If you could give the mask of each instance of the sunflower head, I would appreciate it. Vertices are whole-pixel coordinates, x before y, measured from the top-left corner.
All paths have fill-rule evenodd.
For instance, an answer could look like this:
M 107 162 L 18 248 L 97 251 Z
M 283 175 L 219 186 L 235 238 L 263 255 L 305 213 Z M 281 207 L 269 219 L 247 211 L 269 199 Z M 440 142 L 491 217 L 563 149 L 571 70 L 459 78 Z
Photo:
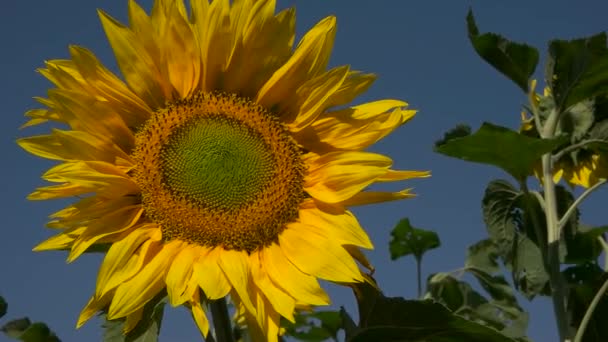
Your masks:
M 588 189 L 600 180 L 608 177 L 608 163 L 604 154 L 592 148 L 584 147 L 564 155 L 554 163 L 553 179 L 556 184 L 563 178 L 571 187 L 580 186 Z M 572 136 L 569 144 L 575 144 L 589 137 L 589 133 L 595 123 L 593 112 L 593 101 L 586 100 L 570 108 L 560 116 L 556 132 L 557 136 L 562 133 Z M 540 114 L 539 121 L 543 124 L 548 114 L 555 108 L 555 102 L 549 87 L 545 87 L 542 95 L 534 92 L 537 81 L 533 81 L 531 87 L 530 104 L 537 107 Z M 534 118 L 523 111 L 521 115 L 520 133 L 528 136 L 539 137 L 538 130 Z M 539 161 L 533 172 L 538 179 L 542 179 L 542 168 Z
M 69 249 L 69 262 L 96 245 L 110 246 L 100 268 L 94 294 L 80 315 L 79 326 L 99 311 L 106 311 L 109 319 L 125 319 L 125 331 L 131 331 L 139 322 L 145 305 L 166 290 L 170 304 L 187 306 L 204 335 L 210 329 L 205 312 L 206 301 L 230 296 L 246 321 L 260 339 L 276 340 L 281 316 L 293 321 L 294 310 L 330 303 L 318 279 L 344 284 L 365 280 L 361 268 L 372 267 L 359 248 L 372 248 L 371 242 L 348 207 L 412 197 L 408 189 L 392 192 L 368 191 L 370 184 L 428 176 L 429 172 L 393 170 L 390 157 L 363 151 L 414 116 L 403 101 L 388 99 L 353 106 L 348 104 L 370 86 L 375 77 L 343 66 L 327 69 L 337 21 L 331 16 L 320 21 L 294 46 L 295 10 L 289 9 L 276 13 L 274 0 L 211 1 L 192 0 L 188 7 L 180 0 L 156 0 L 149 15 L 133 1 L 129 1 L 129 26 L 125 26 L 100 10 L 101 21 L 117 60 L 122 77 L 105 68 L 92 52 L 82 47 L 70 47 L 70 60 L 49 60 L 40 72 L 56 86 L 40 101 L 44 107 L 27 112 L 29 126 L 47 122 L 63 124 L 69 129 L 55 129 L 49 134 L 19 139 L 18 144 L 30 153 L 60 162 L 42 175 L 45 180 L 58 184 L 38 188 L 29 199 L 75 198 L 74 203 L 53 215 L 49 225 L 60 233 L 39 244 L 34 250 Z

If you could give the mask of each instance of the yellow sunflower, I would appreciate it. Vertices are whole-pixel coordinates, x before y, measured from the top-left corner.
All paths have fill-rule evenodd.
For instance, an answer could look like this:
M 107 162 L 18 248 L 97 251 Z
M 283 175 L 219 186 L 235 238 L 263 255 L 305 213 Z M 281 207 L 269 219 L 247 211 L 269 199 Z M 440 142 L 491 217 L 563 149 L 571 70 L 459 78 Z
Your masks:
M 261 328 L 258 337 L 276 341 L 280 316 L 293 321 L 294 309 L 330 303 L 317 279 L 343 283 L 359 282 L 365 279 L 356 262 L 371 267 L 359 248 L 372 249 L 371 241 L 347 207 L 412 197 L 408 189 L 395 192 L 366 191 L 369 184 L 429 176 L 429 172 L 393 170 L 388 156 L 362 151 L 414 116 L 403 101 L 387 99 L 348 107 L 348 103 L 368 88 L 375 77 L 342 66 L 326 70 L 335 35 L 336 19 L 330 16 L 318 22 L 294 48 L 295 9 L 288 9 L 275 14 L 275 0 L 208 1 L 192 0 L 188 10 L 182 1 L 156 0 L 149 16 L 135 1 L 129 1 L 129 26 L 124 26 L 102 11 L 98 12 L 125 82 L 103 66 L 87 48 L 70 46 L 70 60 L 50 60 L 40 72 L 57 87 L 48 91 L 48 98 L 37 98 L 44 108 L 29 111 L 27 126 L 49 121 L 67 125 L 68 129 L 54 129 L 50 134 L 19 139 L 19 145 L 36 156 L 61 161 L 42 176 L 45 180 L 59 184 L 39 188 L 28 197 L 33 200 L 77 197 L 76 202 L 51 216 L 48 226 L 59 232 L 33 250 L 69 250 L 69 262 L 96 245 L 110 246 L 100 267 L 95 292 L 79 317 L 78 327 L 99 311 L 106 310 L 108 319 L 126 318 L 125 333 L 134 328 L 140 319 L 144 305 L 166 288 L 172 306 L 187 305 L 204 336 L 210 328 L 204 311 L 205 301 L 229 296 L 244 310 L 248 325 Z
M 605 155 L 596 152 L 592 150 L 583 148 L 578 152 L 576 161 L 568 155 L 564 155 L 554 163 L 553 174 L 553 179 L 554 183 L 558 183 L 563 178 L 566 183 L 572 187 L 579 186 L 588 188 L 596 184 L 599 180 L 608 178 L 608 161 Z M 542 103 L 549 103 L 553 102 L 550 88 L 545 87 L 542 95 L 535 93 L 536 80 L 531 81 L 531 92 L 530 99 L 531 105 L 537 106 L 542 106 Z M 526 135 L 538 137 L 537 129 L 533 118 L 524 111 L 521 114 L 521 119 L 520 132 Z M 534 170 L 534 175 L 540 180 L 542 180 L 542 167 L 539 161 Z

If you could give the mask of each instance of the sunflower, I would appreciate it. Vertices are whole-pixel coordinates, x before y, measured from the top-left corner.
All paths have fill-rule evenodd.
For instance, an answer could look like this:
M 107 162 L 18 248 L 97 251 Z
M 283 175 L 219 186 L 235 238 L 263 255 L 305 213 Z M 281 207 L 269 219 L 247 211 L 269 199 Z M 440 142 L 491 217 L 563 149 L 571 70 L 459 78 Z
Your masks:
M 376 77 L 342 66 L 326 70 L 336 30 L 336 19 L 330 16 L 320 21 L 294 46 L 295 9 L 287 9 L 275 15 L 275 1 L 191 0 L 189 10 L 182 1 L 156 0 L 149 16 L 135 1 L 129 1 L 129 27 L 121 24 L 102 11 L 98 13 L 124 80 L 105 68 L 87 48 L 70 46 L 70 60 L 50 60 L 39 72 L 55 85 L 46 98 L 37 99 L 45 108 L 28 111 L 26 127 L 50 121 L 70 129 L 53 129 L 50 134 L 19 139 L 18 144 L 32 154 L 61 162 L 43 174 L 43 179 L 59 184 L 38 188 L 28 198 L 34 200 L 76 197 L 74 203 L 52 215 L 48 226 L 59 233 L 38 245 L 34 250 L 69 250 L 69 263 L 91 248 L 108 246 L 92 297 L 79 316 L 78 327 L 99 311 L 106 311 L 108 319 L 125 319 L 125 333 L 140 321 L 144 305 L 166 289 L 170 305 L 189 307 L 201 332 L 206 335 L 210 327 L 204 310 L 206 301 L 229 297 L 242 309 L 249 325 L 259 328 L 258 339 L 276 340 L 280 316 L 293 321 L 295 309 L 330 303 L 318 279 L 341 283 L 361 282 L 365 277 L 358 264 L 372 268 L 359 248 L 372 249 L 372 243 L 348 207 L 412 197 L 409 189 L 394 192 L 368 191 L 370 184 L 429 176 L 427 172 L 393 170 L 391 158 L 363 150 L 415 116 L 404 101 L 388 99 L 352 106 L 347 105 L 368 88 Z
M 553 163 L 553 182 L 558 183 L 562 178 L 570 187 L 580 186 L 584 188 L 588 188 L 596 184 L 599 180 L 608 178 L 608 161 L 606 155 L 589 148 L 582 148 L 572 153 L 564 155 Z M 531 81 L 531 88 L 530 99 L 531 105 L 538 107 L 542 111 L 548 111 L 547 108 L 552 108 L 554 104 L 553 96 L 549 87 L 545 87 L 542 95 L 534 92 L 536 84 L 536 80 Z M 562 115 L 557 127 L 558 133 L 562 130 L 567 131 L 572 134 L 573 127 L 576 123 L 576 115 L 582 115 L 577 108 L 586 110 L 584 103 L 581 103 Z M 521 114 L 521 118 L 520 133 L 530 136 L 539 137 L 538 130 L 533 118 L 524 111 Z M 542 167 L 540 161 L 534 168 L 534 175 L 540 180 L 542 180 Z M 585 136 L 582 134 L 578 133 L 579 139 Z M 589 124 L 586 130 L 591 128 L 593 124 Z

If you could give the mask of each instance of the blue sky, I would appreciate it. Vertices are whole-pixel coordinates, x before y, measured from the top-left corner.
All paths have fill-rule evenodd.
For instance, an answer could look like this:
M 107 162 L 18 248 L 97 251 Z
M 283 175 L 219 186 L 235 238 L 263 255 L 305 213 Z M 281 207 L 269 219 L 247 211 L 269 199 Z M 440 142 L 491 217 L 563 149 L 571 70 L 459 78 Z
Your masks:
M 380 78 L 356 103 L 384 98 L 403 99 L 420 112 L 413 120 L 371 149 L 393 157 L 396 168 L 432 170 L 433 178 L 397 185 L 394 190 L 411 185 L 419 195 L 416 199 L 359 208 L 355 211 L 377 248 L 368 254 L 377 269 L 375 276 L 387 295 L 412 297 L 416 295 L 414 259 L 390 261 L 388 250 L 391 229 L 403 217 L 409 217 L 414 226 L 436 230 L 444 245 L 424 256 L 423 279 L 430 273 L 453 270 L 463 266 L 467 246 L 486 237 L 480 207 L 484 188 L 491 179 L 509 177 L 501 171 L 448 158 L 433 152 L 433 143 L 448 129 L 464 121 L 476 129 L 484 120 L 511 127 L 518 127 L 520 109 L 526 98 L 517 87 L 482 61 L 474 52 L 467 39 L 464 19 L 469 6 L 474 9 L 480 30 L 498 32 L 514 40 L 526 42 L 539 48 L 544 61 L 547 40 L 554 38 L 576 38 L 606 30 L 608 2 L 602 1 L 357 1 L 291 1 L 279 1 L 279 8 L 296 6 L 298 36 L 322 18 L 332 14 L 338 16 L 338 29 L 331 65 L 350 64 L 353 69 L 376 73 Z M 45 95 L 50 83 L 34 71 L 47 59 L 66 58 L 68 44 L 82 45 L 92 49 L 104 63 L 116 71 L 116 66 L 95 11 L 99 7 L 121 21 L 126 22 L 127 1 L 39 1 L 5 1 L 0 6 L 0 40 L 4 46 L 0 55 L 3 123 L 0 127 L 0 150 L 5 161 L 0 169 L 0 209 L 4 218 L 0 243 L 0 293 L 9 303 L 8 317 L 28 316 L 48 323 L 64 341 L 96 341 L 101 337 L 100 321 L 94 319 L 78 331 L 74 329 L 77 316 L 93 291 L 100 255 L 86 255 L 68 266 L 63 252 L 33 253 L 31 247 L 52 234 L 43 228 L 49 214 L 65 206 L 69 201 L 29 202 L 24 198 L 33 189 L 44 184 L 39 175 L 53 164 L 27 154 L 13 143 L 19 137 L 40 133 L 46 130 L 37 128 L 19 131 L 25 110 L 38 107 L 31 97 Z M 531 312 L 529 335 L 536 342 L 557 340 L 549 298 L 537 298 L 531 304 L 521 298 L 523 306 Z M 186 310 L 179 308 L 166 310 L 161 341 L 195 341 L 199 334 Z M 583 206 L 583 220 L 590 225 L 606 224 L 605 211 L 600 205 L 608 200 L 608 191 L 601 189 Z M 352 313 L 356 306 L 349 289 L 325 284 L 336 305 L 345 305 Z M 152 2 L 148 0 L 140 2 L 147 9 Z

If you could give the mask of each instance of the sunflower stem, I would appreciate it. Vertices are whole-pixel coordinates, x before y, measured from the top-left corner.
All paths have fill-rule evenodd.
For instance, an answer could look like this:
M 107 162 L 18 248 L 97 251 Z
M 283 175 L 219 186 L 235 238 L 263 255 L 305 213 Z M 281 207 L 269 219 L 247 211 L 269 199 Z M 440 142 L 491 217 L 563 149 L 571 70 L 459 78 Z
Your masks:
M 559 248 L 559 244 L 561 236 L 557 207 L 557 201 L 554 181 L 553 180 L 553 158 L 552 153 L 547 153 L 542 156 L 543 184 L 546 222 L 547 228 L 547 271 L 551 288 L 551 293 L 554 311 L 557 323 L 560 341 L 570 341 L 572 337 L 570 331 L 565 301 L 566 295 L 566 290 L 560 267 Z M 542 129 L 542 137 L 546 139 L 554 138 L 556 129 L 559 119 L 560 113 L 554 109 L 550 114 Z
M 226 299 L 222 298 L 210 302 L 210 306 L 216 339 L 217 342 L 234 342 L 232 331 L 232 327 L 231 322 L 228 311 Z
M 421 257 L 416 256 L 415 258 L 416 262 L 417 283 L 417 298 L 421 298 L 422 294 L 421 277 Z

